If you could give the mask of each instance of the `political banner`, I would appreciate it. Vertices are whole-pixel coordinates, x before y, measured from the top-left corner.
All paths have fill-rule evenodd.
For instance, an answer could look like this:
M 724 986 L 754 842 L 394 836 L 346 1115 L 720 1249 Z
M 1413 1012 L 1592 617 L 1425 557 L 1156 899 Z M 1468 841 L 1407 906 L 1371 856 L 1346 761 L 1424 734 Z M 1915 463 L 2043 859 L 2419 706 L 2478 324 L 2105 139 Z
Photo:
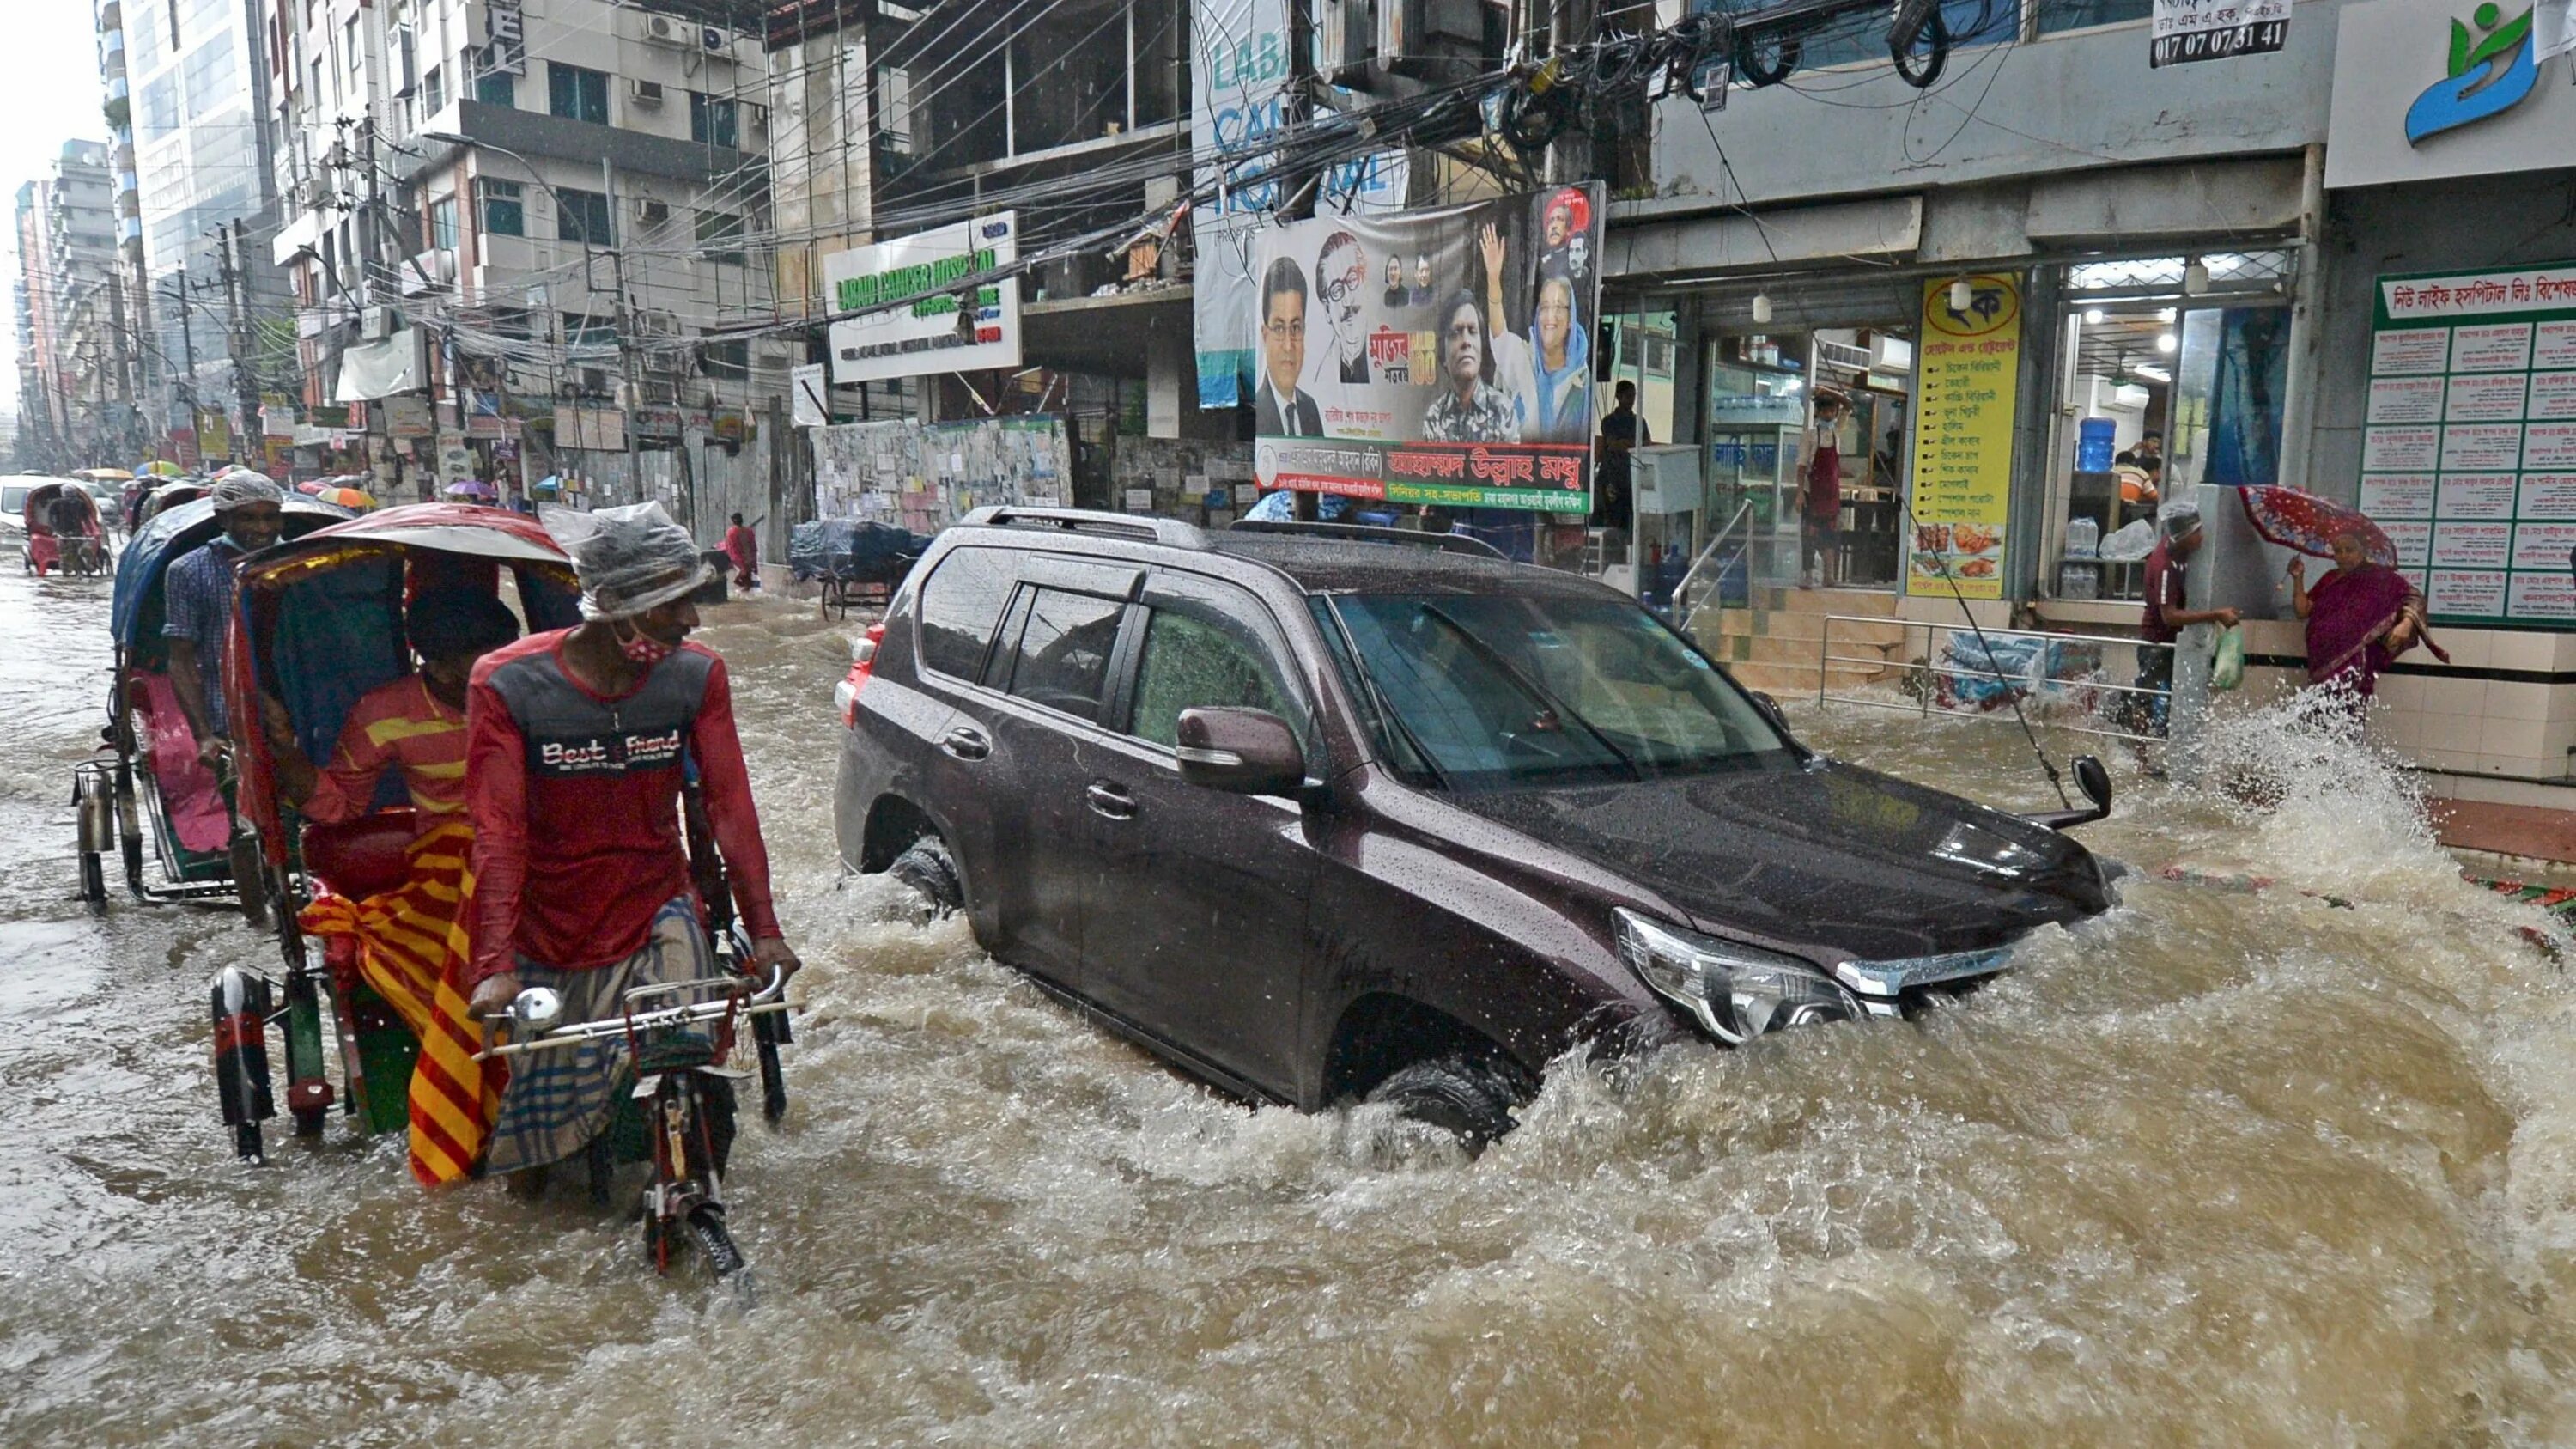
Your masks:
M 1191 139 L 1193 154 L 1206 159 L 1196 178 L 1201 197 L 1190 212 L 1194 248 L 1193 327 L 1199 407 L 1235 407 L 1249 394 L 1258 363 L 1254 254 L 1272 215 L 1286 198 L 1288 189 L 1269 173 L 1273 147 L 1289 122 L 1287 91 L 1291 77 L 1287 0 L 1195 0 L 1191 31 L 1194 49 Z M 1317 187 L 1316 211 L 1388 214 L 1404 207 L 1410 180 L 1407 153 L 1400 147 L 1345 160 L 1327 168 Z
M 1260 375 L 1254 389 L 1256 473 L 1262 485 L 1410 504 L 1588 513 L 1591 443 L 1596 415 L 1593 343 L 1598 320 L 1601 187 L 1589 183 L 1457 207 L 1379 217 L 1326 216 L 1267 229 L 1257 254 Z

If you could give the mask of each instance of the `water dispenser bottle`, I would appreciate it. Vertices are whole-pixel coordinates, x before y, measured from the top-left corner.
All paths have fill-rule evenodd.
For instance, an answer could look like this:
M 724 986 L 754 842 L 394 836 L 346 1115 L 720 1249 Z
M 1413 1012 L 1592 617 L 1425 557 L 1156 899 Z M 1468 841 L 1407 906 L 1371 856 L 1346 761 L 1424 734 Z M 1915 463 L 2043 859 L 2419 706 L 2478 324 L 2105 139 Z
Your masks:
M 2078 472 L 2102 473 L 2110 471 L 2114 465 L 2116 430 L 2116 420 L 2100 417 L 2089 417 L 2080 420 L 2075 467 Z

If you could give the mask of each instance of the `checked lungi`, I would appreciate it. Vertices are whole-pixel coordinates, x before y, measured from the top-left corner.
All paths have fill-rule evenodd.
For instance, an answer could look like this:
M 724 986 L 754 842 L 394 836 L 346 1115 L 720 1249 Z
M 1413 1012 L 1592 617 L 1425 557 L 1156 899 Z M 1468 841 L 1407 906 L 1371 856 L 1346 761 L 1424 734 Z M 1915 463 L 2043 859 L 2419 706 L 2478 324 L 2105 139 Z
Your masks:
M 610 1037 L 571 1047 L 515 1055 L 482 1167 L 487 1176 L 549 1164 L 578 1154 L 607 1128 L 617 1097 L 635 1084 L 623 1037 Z M 624 993 L 633 987 L 727 976 L 697 912 L 694 896 L 685 894 L 665 904 L 655 915 L 645 946 L 619 962 L 593 969 L 559 970 L 519 957 L 515 970 L 522 988 L 547 987 L 561 993 L 563 1025 L 621 1017 Z M 677 998 L 649 1004 L 672 1005 Z

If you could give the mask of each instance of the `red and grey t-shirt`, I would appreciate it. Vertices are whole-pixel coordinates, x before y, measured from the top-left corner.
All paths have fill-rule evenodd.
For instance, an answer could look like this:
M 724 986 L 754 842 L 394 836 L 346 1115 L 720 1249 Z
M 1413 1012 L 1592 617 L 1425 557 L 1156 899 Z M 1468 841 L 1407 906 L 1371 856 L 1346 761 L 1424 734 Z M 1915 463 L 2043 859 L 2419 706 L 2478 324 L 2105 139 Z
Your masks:
M 467 712 L 467 810 L 474 826 L 475 905 L 468 987 L 514 966 L 518 956 L 564 970 L 610 965 L 641 949 L 658 908 L 691 887 L 679 812 L 684 757 L 695 758 L 710 821 L 743 920 L 757 939 L 778 936 L 765 851 L 734 722 L 725 663 L 703 645 L 685 644 L 627 694 L 613 699 L 594 693 L 574 678 L 561 657 L 567 630 L 534 635 L 482 658 L 473 672 Z

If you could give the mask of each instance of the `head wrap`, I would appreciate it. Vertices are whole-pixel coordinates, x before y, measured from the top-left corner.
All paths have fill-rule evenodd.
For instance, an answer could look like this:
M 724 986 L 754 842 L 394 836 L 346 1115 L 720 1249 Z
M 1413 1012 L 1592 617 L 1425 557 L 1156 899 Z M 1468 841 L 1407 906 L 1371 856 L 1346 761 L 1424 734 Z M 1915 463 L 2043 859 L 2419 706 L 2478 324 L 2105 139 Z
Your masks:
M 520 637 L 518 618 L 491 592 L 453 585 L 425 589 L 410 602 L 405 619 L 406 636 L 414 652 L 431 659 L 486 653 Z
M 2202 524 L 2201 513 L 2196 503 L 2184 499 L 2163 504 L 2158 515 L 2164 538 L 2180 539 L 2199 531 Z
M 713 574 L 690 535 L 669 517 L 658 501 L 587 511 L 552 505 L 541 510 L 543 525 L 572 560 L 582 588 L 580 608 L 586 620 L 628 619 L 691 594 Z
M 210 494 L 215 512 L 222 513 L 245 505 L 261 503 L 282 504 L 284 500 L 283 490 L 265 475 L 246 469 L 238 469 L 222 476 L 215 483 Z

